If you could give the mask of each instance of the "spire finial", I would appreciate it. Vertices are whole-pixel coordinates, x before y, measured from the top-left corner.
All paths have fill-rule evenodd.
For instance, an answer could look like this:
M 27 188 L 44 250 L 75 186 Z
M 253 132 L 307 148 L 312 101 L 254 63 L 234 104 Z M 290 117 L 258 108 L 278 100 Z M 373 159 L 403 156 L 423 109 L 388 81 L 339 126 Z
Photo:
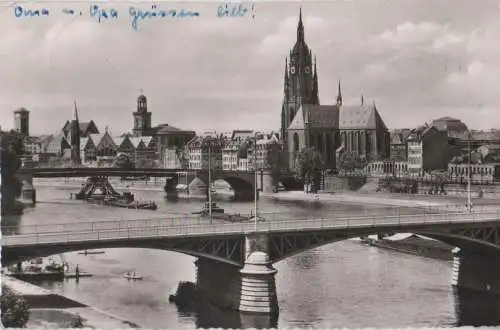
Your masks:
M 342 99 L 341 88 L 340 79 L 338 82 L 338 90 L 337 101 L 337 105 L 340 106 L 342 105 Z
M 363 107 L 364 103 L 364 97 L 362 93 L 361 98 L 361 104 Z
M 78 120 L 78 113 L 76 100 L 74 100 L 74 118 L 77 122 Z
M 300 6 L 299 13 L 299 20 L 297 30 L 297 41 L 303 41 L 304 39 L 304 28 L 302 20 L 302 11 Z

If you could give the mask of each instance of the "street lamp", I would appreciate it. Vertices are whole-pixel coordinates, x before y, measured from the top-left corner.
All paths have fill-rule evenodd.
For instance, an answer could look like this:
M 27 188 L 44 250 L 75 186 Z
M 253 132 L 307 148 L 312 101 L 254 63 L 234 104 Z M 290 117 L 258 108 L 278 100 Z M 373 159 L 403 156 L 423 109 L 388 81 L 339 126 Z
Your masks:
M 254 228 L 256 232 L 257 230 L 257 226 L 258 206 L 258 198 L 257 196 L 258 192 L 257 181 L 258 183 L 257 168 L 257 132 L 255 132 L 254 137 L 254 189 Z
M 467 211 L 472 212 L 471 190 L 471 171 L 472 173 L 471 157 L 472 153 L 471 148 L 471 133 L 469 129 L 468 134 L 468 168 L 467 175 L 468 179 L 467 186 Z

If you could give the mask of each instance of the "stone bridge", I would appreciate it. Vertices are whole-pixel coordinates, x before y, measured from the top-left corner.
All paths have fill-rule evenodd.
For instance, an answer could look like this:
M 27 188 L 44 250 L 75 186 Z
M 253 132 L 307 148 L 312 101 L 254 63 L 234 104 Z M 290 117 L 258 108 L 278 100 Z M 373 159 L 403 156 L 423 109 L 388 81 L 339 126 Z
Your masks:
M 208 182 L 208 170 L 178 169 L 131 169 L 109 168 L 24 168 L 19 171 L 17 175 L 23 184 L 25 198 L 30 199 L 33 189 L 33 178 L 82 177 L 162 177 L 169 178 L 166 188 L 167 195 L 175 197 L 176 193 L 175 188 L 180 181 L 179 176 L 184 174 L 187 178 L 188 185 L 196 177 L 200 178 L 207 186 Z M 253 199 L 255 188 L 255 171 L 229 171 L 217 169 L 212 171 L 212 180 L 224 180 L 233 188 L 237 199 Z M 294 187 L 299 185 L 290 173 L 274 174 L 267 170 L 257 170 L 257 182 L 258 190 L 266 192 L 272 192 L 274 188 L 280 180 L 287 186 Z
M 28 226 L 17 229 L 3 228 L 5 235 L 2 240 L 2 263 L 7 265 L 40 256 L 47 256 L 76 250 L 130 247 L 159 249 L 184 253 L 198 258 L 198 286 L 207 292 L 217 304 L 247 312 L 275 314 L 278 310 L 274 277 L 276 272 L 272 264 L 303 251 L 346 239 L 372 234 L 405 232 L 417 234 L 436 239 L 458 247 L 455 255 L 453 285 L 476 290 L 500 293 L 500 211 L 468 213 L 456 212 L 393 216 L 381 215 L 294 220 L 290 219 L 260 222 L 224 223 L 209 223 L 201 218 L 191 217 L 167 219 L 91 222 L 51 225 Z

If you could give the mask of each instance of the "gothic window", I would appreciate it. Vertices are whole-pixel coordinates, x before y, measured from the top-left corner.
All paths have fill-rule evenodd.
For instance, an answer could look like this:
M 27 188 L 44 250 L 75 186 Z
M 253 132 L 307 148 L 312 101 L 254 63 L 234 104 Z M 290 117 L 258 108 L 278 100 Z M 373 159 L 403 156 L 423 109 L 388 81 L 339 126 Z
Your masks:
M 322 133 L 318 133 L 317 138 L 317 148 L 320 153 L 323 154 L 324 149 L 323 148 L 323 138 Z
M 367 132 L 366 135 L 366 153 L 368 154 L 370 153 L 372 148 L 371 139 L 371 134 Z
M 331 138 L 329 133 L 326 133 L 325 139 L 326 145 L 326 163 L 330 165 L 332 152 L 332 145 Z
M 294 133 L 293 138 L 293 149 L 296 153 L 299 149 L 299 137 L 297 133 Z
M 295 109 L 296 108 L 292 107 L 290 109 L 290 121 L 293 121 L 295 114 Z

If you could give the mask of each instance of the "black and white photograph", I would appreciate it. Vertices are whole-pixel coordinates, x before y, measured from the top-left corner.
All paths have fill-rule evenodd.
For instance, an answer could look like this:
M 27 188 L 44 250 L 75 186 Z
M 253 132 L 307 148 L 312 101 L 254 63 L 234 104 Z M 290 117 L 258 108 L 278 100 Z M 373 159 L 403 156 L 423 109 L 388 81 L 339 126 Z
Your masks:
M 500 326 L 500 0 L 475 0 L 192 1 L 0 0 L 1 280 L 1 321 L 4 328 L 182 329 L 429 328 Z

